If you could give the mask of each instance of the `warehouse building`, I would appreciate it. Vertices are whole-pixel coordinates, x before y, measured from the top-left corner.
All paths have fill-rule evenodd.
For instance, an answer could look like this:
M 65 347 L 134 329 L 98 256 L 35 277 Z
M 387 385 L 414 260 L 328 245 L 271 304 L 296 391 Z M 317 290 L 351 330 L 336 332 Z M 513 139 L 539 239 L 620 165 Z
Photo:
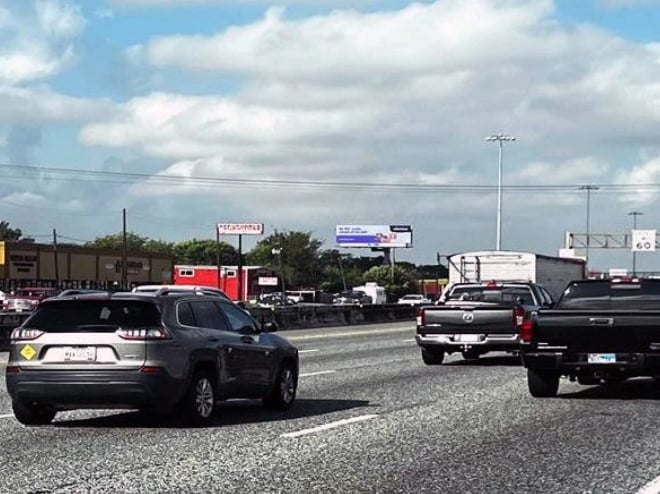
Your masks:
M 36 286 L 56 287 L 61 289 L 74 288 L 109 288 L 121 286 L 124 274 L 122 250 L 103 249 L 70 245 L 58 245 L 56 249 L 53 245 L 24 242 L 0 242 L 0 290 L 7 292 L 19 287 Z M 149 283 L 171 283 L 174 263 L 173 257 L 165 254 L 156 254 L 144 252 L 128 252 L 126 258 L 126 287 Z

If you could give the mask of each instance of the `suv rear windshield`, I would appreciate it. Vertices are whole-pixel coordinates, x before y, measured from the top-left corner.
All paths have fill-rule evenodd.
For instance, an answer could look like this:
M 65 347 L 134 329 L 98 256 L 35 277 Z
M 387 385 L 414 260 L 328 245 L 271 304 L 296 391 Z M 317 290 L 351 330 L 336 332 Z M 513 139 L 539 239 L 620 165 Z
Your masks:
M 47 302 L 39 306 L 33 315 L 28 318 L 23 325 L 24 327 L 38 329 L 48 332 L 71 332 L 113 330 L 120 328 L 152 327 L 161 325 L 161 315 L 157 306 L 153 303 L 134 300 L 78 300 L 74 301 Z
M 634 310 L 642 309 L 647 310 L 660 310 L 660 280 L 641 280 L 637 282 L 614 282 L 606 280 L 594 282 L 576 282 L 569 284 L 555 308 L 562 309 L 601 309 L 605 310 L 616 309 L 625 310 L 629 309 Z
M 510 287 L 502 286 L 498 287 L 476 286 L 457 286 L 447 295 L 446 300 L 494 303 L 507 305 L 512 307 L 516 304 L 516 300 L 520 297 L 523 305 L 534 305 L 533 297 L 530 289 L 523 287 Z

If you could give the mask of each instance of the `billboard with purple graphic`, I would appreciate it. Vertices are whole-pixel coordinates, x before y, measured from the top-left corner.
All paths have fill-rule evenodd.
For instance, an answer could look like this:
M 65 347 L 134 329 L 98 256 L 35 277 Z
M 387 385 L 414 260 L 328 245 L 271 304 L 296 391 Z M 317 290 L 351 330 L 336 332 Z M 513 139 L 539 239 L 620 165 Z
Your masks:
M 337 225 L 335 238 L 337 246 L 342 247 L 367 247 L 390 248 L 407 248 L 412 247 L 412 225 Z

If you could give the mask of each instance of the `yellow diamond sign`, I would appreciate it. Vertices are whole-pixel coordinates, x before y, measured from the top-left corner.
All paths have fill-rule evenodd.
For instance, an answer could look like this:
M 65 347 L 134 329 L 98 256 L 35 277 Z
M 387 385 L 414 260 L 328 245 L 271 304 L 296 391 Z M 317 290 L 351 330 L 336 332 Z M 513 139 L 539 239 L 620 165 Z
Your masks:
M 21 349 L 20 354 L 27 360 L 31 360 L 35 356 L 37 352 L 36 351 L 31 345 L 27 344 Z

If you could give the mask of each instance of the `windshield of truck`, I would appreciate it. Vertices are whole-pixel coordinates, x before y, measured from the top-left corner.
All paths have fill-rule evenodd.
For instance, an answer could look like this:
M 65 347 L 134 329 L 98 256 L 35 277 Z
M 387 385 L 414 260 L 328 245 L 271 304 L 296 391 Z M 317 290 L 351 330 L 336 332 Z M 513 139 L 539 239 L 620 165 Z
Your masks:
M 524 305 L 533 305 L 534 301 L 531 290 L 525 287 L 514 287 L 500 286 L 496 287 L 480 286 L 458 286 L 451 291 L 446 298 L 446 302 L 453 301 L 480 302 L 501 304 L 513 307 L 518 299 Z
M 638 282 L 619 282 L 607 280 L 593 282 L 579 282 L 571 283 L 566 289 L 557 304 L 556 309 L 615 310 L 660 310 L 660 280 L 642 280 Z

